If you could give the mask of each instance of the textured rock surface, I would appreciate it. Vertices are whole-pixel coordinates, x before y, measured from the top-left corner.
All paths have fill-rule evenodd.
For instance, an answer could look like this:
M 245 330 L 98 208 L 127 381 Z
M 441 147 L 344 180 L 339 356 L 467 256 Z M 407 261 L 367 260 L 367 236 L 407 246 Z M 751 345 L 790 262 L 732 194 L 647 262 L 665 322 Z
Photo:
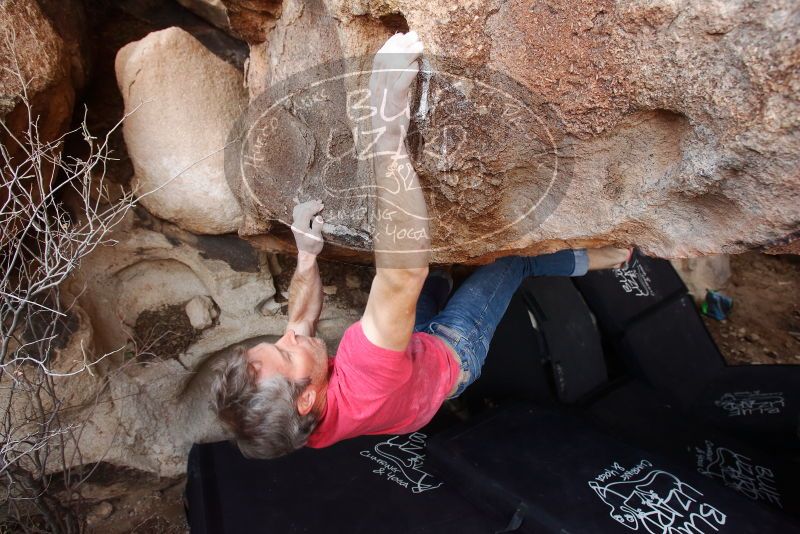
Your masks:
M 141 203 L 153 214 L 173 222 L 185 229 L 202 234 L 218 234 L 234 231 L 239 225 L 241 212 L 226 183 L 223 173 L 223 150 L 228 132 L 234 120 L 246 104 L 241 72 L 215 55 L 183 29 L 170 28 L 150 34 L 140 41 L 128 44 L 119 51 L 116 61 L 117 81 L 125 102 L 125 112 L 137 111 L 126 119 L 123 129 L 127 149 L 133 164 Z
M 263 42 L 266 38 L 268 32 L 274 25 L 276 20 L 280 14 L 281 4 L 280 0 L 177 0 L 180 4 L 218 27 L 228 32 L 235 37 L 253 43 Z
M 197 330 L 202 330 L 211 326 L 216 315 L 216 312 L 213 301 L 208 297 L 203 295 L 192 298 L 186 305 L 185 310 L 188 317 L 193 328 Z
M 183 6 L 212 24 L 218 28 L 229 32 L 231 31 L 229 18 L 227 9 L 221 0 L 176 0 Z
M 730 258 L 726 255 L 713 255 L 703 257 L 672 260 L 672 264 L 685 283 L 690 293 L 698 302 L 704 300 L 707 290 L 719 290 L 726 285 L 731 276 Z
M 17 135 L 26 129 L 28 119 L 26 110 L 20 103 L 22 96 L 22 86 L 16 72 L 28 83 L 27 92 L 34 114 L 39 115 L 38 127 L 41 140 L 47 142 L 54 140 L 66 130 L 72 115 L 76 89 L 83 85 L 85 78 L 85 63 L 78 44 L 82 37 L 79 21 L 82 17 L 80 6 L 71 0 L 63 3 L 72 10 L 71 24 L 61 24 L 57 27 L 35 0 L 8 0 L 0 4 L 0 119 L 4 120 L 11 131 Z M 5 131 L 0 129 L 0 141 L 15 153 L 17 146 L 7 141 Z M 63 39 L 59 32 L 66 34 Z
M 687 1 L 626 2 L 599 1 L 499 2 L 479 0 L 463 4 L 389 0 L 384 2 L 287 0 L 263 43 L 252 43 L 247 78 L 252 100 L 273 84 L 328 58 L 373 53 L 390 33 L 406 26 L 420 33 L 434 70 L 439 71 L 418 92 L 427 95 L 429 108 L 416 118 L 420 133 L 416 164 L 430 197 L 437 261 L 479 261 L 499 255 L 584 245 L 635 244 L 653 256 L 682 257 L 781 245 L 796 238 L 800 229 L 800 6 L 790 0 L 744 3 Z M 295 174 L 287 175 L 283 166 L 267 167 L 259 185 L 240 195 L 245 209 L 244 235 L 266 231 L 264 217 L 286 220 L 281 210 L 296 197 L 324 197 L 329 239 L 344 245 L 358 245 L 369 230 L 363 199 L 345 198 L 322 182 L 319 172 L 326 162 L 320 148 L 336 127 L 346 133 L 352 125 L 344 108 L 307 110 L 297 103 L 278 117 L 282 129 L 263 140 L 295 163 Z M 460 58 L 455 70 L 483 80 L 495 71 L 519 80 L 533 114 L 543 121 L 542 127 L 526 116 L 516 122 L 481 113 L 493 99 L 442 74 L 455 68 L 436 56 Z M 448 127 L 463 127 L 465 142 L 448 147 L 440 135 Z M 543 177 L 558 165 L 559 176 L 547 192 Z M 353 176 L 354 165 L 344 165 L 332 183 Z M 543 199 L 538 210 L 519 218 L 538 199 Z M 357 184 L 369 179 L 356 171 Z
M 196 236 L 168 223 L 162 223 L 141 211 L 135 217 L 132 213 L 116 233 L 117 246 L 99 248 L 82 266 L 66 288 L 68 294 L 80 295 L 78 308 L 80 326 L 60 354 L 57 369 L 66 372 L 77 369 L 84 360 L 84 349 L 90 360 L 111 351 L 93 370 L 94 376 L 85 372 L 65 382 L 69 404 L 88 406 L 71 414 L 70 422 L 85 423 L 79 443 L 82 463 L 105 461 L 170 476 L 184 472 L 190 444 L 225 437 L 209 408 L 210 366 L 234 345 L 278 338 L 287 324 L 285 297 L 276 294 L 273 276 L 276 264 L 235 236 Z M 212 302 L 220 313 L 212 325 L 196 335 L 187 349 L 179 353 L 164 352 L 181 321 L 164 314 L 144 337 L 139 326 L 143 313 L 173 308 L 182 316 L 186 303 L 198 298 Z M 319 333 L 333 351 L 346 326 L 356 320 L 359 311 L 343 302 L 327 299 L 319 325 Z

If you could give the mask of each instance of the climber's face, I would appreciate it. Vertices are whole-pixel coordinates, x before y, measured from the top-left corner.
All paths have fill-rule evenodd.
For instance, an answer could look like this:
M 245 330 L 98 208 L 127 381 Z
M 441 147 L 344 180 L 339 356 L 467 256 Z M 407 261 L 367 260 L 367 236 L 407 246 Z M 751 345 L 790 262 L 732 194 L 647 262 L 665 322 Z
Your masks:
M 248 350 L 246 355 L 250 371 L 261 381 L 277 374 L 281 374 L 291 381 L 295 382 L 310 378 L 312 386 L 318 386 L 327 382 L 328 362 L 327 351 L 324 342 L 319 338 L 300 335 L 295 334 L 293 330 L 287 330 L 284 336 L 274 343 L 261 343 Z

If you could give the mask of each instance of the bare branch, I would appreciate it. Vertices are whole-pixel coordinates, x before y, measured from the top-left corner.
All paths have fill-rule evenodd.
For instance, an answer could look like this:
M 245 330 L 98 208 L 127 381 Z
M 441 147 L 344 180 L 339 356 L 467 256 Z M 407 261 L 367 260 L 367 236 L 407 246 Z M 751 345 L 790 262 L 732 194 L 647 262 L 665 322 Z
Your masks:
M 111 136 L 138 107 L 127 113 L 102 137 L 93 136 L 88 129 L 85 108 L 81 125 L 51 140 L 42 138 L 37 115 L 29 100 L 31 81 L 24 78 L 17 58 L 14 33 L 7 30 L 1 44 L 11 61 L 6 70 L 18 86 L 19 102 L 28 121 L 22 131 L 15 131 L 0 119 L 0 130 L 6 142 L 0 145 L 0 400 L 5 408 L 0 423 L 0 498 L 20 528 L 64 532 L 79 532 L 79 523 L 67 503 L 60 502 L 59 494 L 73 500 L 84 477 L 74 475 L 71 470 L 80 456 L 79 441 L 84 422 L 69 419 L 77 407 L 65 403 L 63 382 L 85 373 L 95 378 L 94 367 L 121 349 L 96 357 L 80 345 L 80 360 L 59 363 L 56 352 L 69 332 L 67 325 L 76 301 L 64 305 L 60 292 L 61 285 L 98 246 L 114 243 L 111 233 L 137 201 L 132 191 L 125 191 L 115 200 L 109 191 L 106 173 L 111 156 Z M 88 149 L 81 159 L 62 153 L 67 140 L 79 135 Z

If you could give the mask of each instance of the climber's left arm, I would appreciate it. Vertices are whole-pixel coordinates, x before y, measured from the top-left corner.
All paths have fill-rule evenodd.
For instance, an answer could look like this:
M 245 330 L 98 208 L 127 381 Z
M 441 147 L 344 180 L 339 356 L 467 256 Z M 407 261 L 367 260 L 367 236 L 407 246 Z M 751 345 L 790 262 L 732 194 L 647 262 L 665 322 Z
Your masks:
M 294 234 L 298 250 L 297 267 L 291 281 L 289 289 L 289 319 L 287 327 L 299 335 L 314 336 L 316 332 L 317 323 L 322 310 L 323 300 L 322 283 L 316 256 L 321 252 L 324 244 L 321 233 L 323 221 L 318 214 L 324 205 L 319 201 L 313 200 L 294 207 L 292 230 Z

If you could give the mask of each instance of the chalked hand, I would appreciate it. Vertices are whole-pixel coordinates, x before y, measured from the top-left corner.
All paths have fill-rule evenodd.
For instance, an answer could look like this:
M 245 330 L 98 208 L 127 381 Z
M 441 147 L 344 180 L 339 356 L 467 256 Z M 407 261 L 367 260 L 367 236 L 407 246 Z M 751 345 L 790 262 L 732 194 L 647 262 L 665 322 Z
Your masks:
M 297 246 L 298 251 L 307 253 L 317 255 L 322 251 L 324 244 L 322 233 L 323 219 L 319 214 L 324 206 L 322 202 L 318 200 L 313 200 L 298 204 L 293 208 L 293 220 L 291 228 L 293 232 Z
M 373 129 L 385 128 L 384 135 L 393 138 L 403 139 L 408 130 L 410 119 L 409 93 L 411 84 L 419 72 L 418 60 L 425 48 L 416 32 L 411 31 L 405 34 L 399 33 L 389 38 L 376 54 L 373 63 L 373 69 L 369 83 L 371 104 L 375 110 L 373 117 Z

